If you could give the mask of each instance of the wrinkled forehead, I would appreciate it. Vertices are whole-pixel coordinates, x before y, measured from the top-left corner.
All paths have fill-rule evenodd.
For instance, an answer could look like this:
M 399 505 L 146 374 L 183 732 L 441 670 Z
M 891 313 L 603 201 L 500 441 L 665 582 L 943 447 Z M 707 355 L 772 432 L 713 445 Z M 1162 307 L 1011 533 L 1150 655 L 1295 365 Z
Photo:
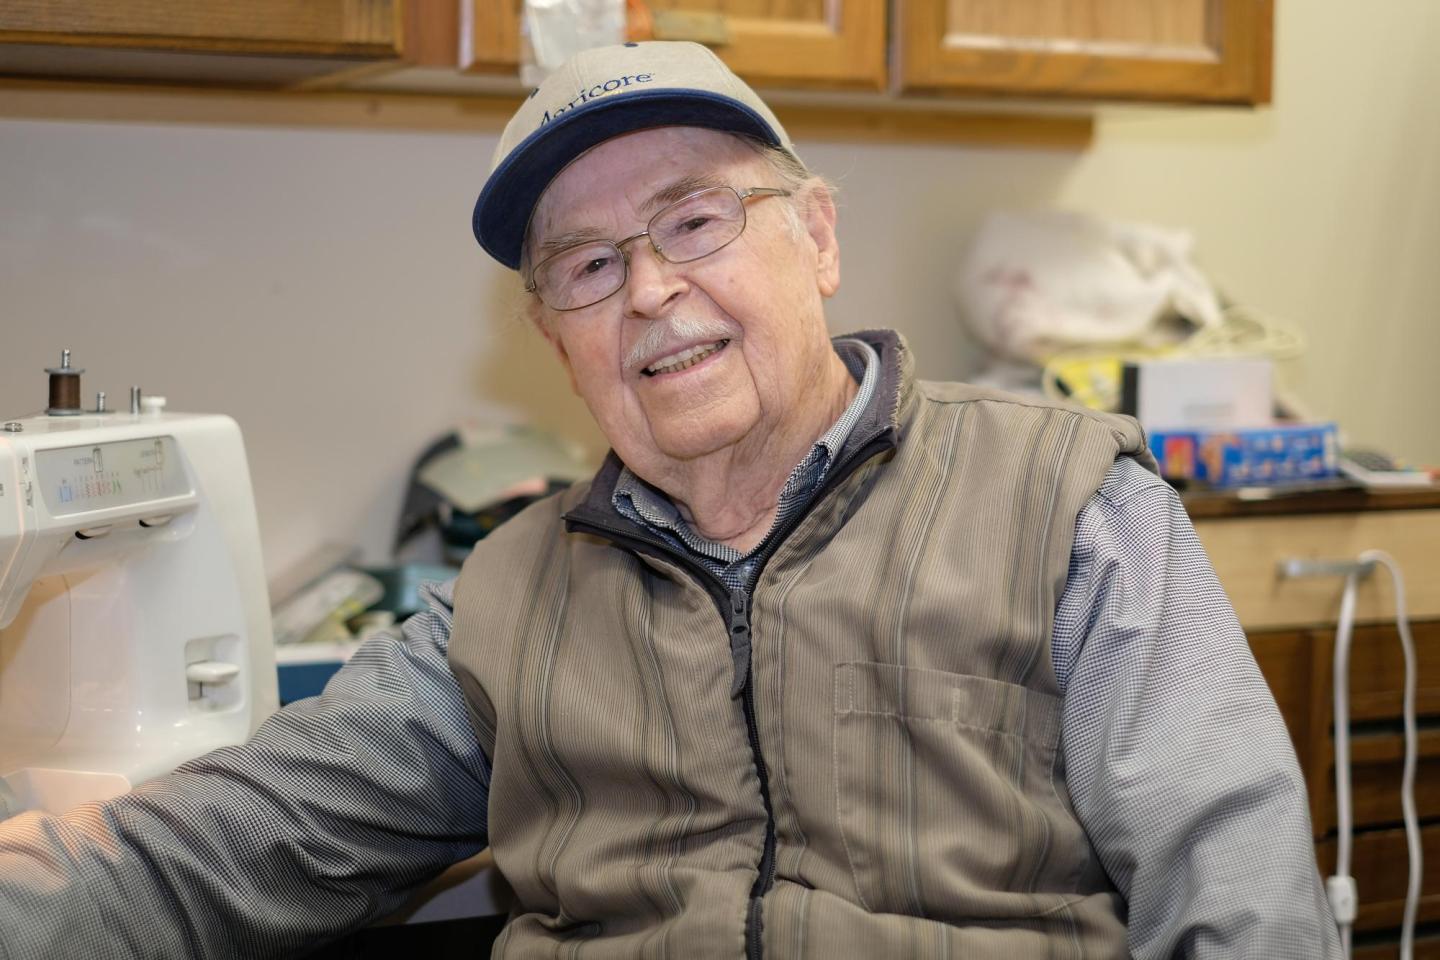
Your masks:
M 660 127 L 629 133 L 603 142 L 575 158 L 545 187 L 533 211 L 527 237 L 532 243 L 558 231 L 613 229 L 618 222 L 642 222 L 660 208 L 694 190 L 713 185 L 749 186 L 760 184 L 737 184 L 736 178 L 764 165 L 760 153 L 748 140 L 729 133 L 693 127 Z

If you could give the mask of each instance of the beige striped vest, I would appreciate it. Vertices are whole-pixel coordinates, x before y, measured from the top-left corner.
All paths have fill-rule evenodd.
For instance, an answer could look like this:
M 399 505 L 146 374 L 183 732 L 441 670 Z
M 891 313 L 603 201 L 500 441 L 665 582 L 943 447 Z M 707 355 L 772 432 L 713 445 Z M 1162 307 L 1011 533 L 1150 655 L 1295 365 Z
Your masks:
M 496 861 L 520 903 L 493 952 L 496 957 L 816 958 L 965 957 L 1125 957 L 1124 905 L 1104 875 L 1070 806 L 1059 742 L 1061 700 L 1049 653 L 1053 612 L 1066 578 L 1076 517 L 1120 453 L 1147 457 L 1134 422 L 996 395 L 968 386 L 910 381 L 902 344 L 883 345 L 882 423 L 858 425 L 860 454 L 833 466 L 823 494 L 763 565 L 747 611 L 734 608 L 722 586 L 684 558 L 672 556 L 608 507 L 614 464 L 592 483 L 536 505 L 480 543 L 458 581 L 450 657 L 492 769 L 488 831 Z

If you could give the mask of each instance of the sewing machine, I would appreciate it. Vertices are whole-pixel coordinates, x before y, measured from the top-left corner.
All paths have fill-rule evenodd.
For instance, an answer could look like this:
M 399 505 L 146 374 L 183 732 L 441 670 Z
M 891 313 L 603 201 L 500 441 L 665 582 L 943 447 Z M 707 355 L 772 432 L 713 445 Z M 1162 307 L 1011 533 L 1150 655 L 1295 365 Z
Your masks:
M 94 412 L 78 408 L 79 372 L 70 368 L 68 352 L 51 374 L 51 403 L 45 414 L 0 423 L 0 819 L 31 808 L 57 813 L 79 802 L 109 798 L 213 748 L 242 741 L 278 706 L 271 629 L 253 498 L 241 435 L 234 421 L 224 416 L 165 413 L 163 397 L 142 397 L 134 387 L 130 412 L 107 412 L 100 394 Z

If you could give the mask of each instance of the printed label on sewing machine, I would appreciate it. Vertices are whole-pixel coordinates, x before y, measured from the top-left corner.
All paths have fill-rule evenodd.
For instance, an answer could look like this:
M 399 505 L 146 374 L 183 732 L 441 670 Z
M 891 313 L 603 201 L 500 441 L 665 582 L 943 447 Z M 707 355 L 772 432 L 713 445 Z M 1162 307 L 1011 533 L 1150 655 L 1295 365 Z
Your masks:
M 38 451 L 37 470 L 45 504 L 54 517 L 188 496 L 192 491 L 173 436 L 158 437 Z

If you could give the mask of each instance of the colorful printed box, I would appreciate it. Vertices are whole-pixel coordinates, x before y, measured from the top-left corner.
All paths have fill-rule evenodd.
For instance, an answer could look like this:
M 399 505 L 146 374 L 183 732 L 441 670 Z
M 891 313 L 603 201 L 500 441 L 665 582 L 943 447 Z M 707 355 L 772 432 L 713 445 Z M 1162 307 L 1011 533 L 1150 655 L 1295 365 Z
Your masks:
M 1226 430 L 1158 430 L 1149 435 L 1150 446 L 1161 467 L 1162 475 L 1171 480 L 1197 481 L 1217 487 L 1287 484 L 1333 477 L 1338 473 L 1337 457 L 1338 445 L 1335 423 L 1274 425 L 1270 427 Z

